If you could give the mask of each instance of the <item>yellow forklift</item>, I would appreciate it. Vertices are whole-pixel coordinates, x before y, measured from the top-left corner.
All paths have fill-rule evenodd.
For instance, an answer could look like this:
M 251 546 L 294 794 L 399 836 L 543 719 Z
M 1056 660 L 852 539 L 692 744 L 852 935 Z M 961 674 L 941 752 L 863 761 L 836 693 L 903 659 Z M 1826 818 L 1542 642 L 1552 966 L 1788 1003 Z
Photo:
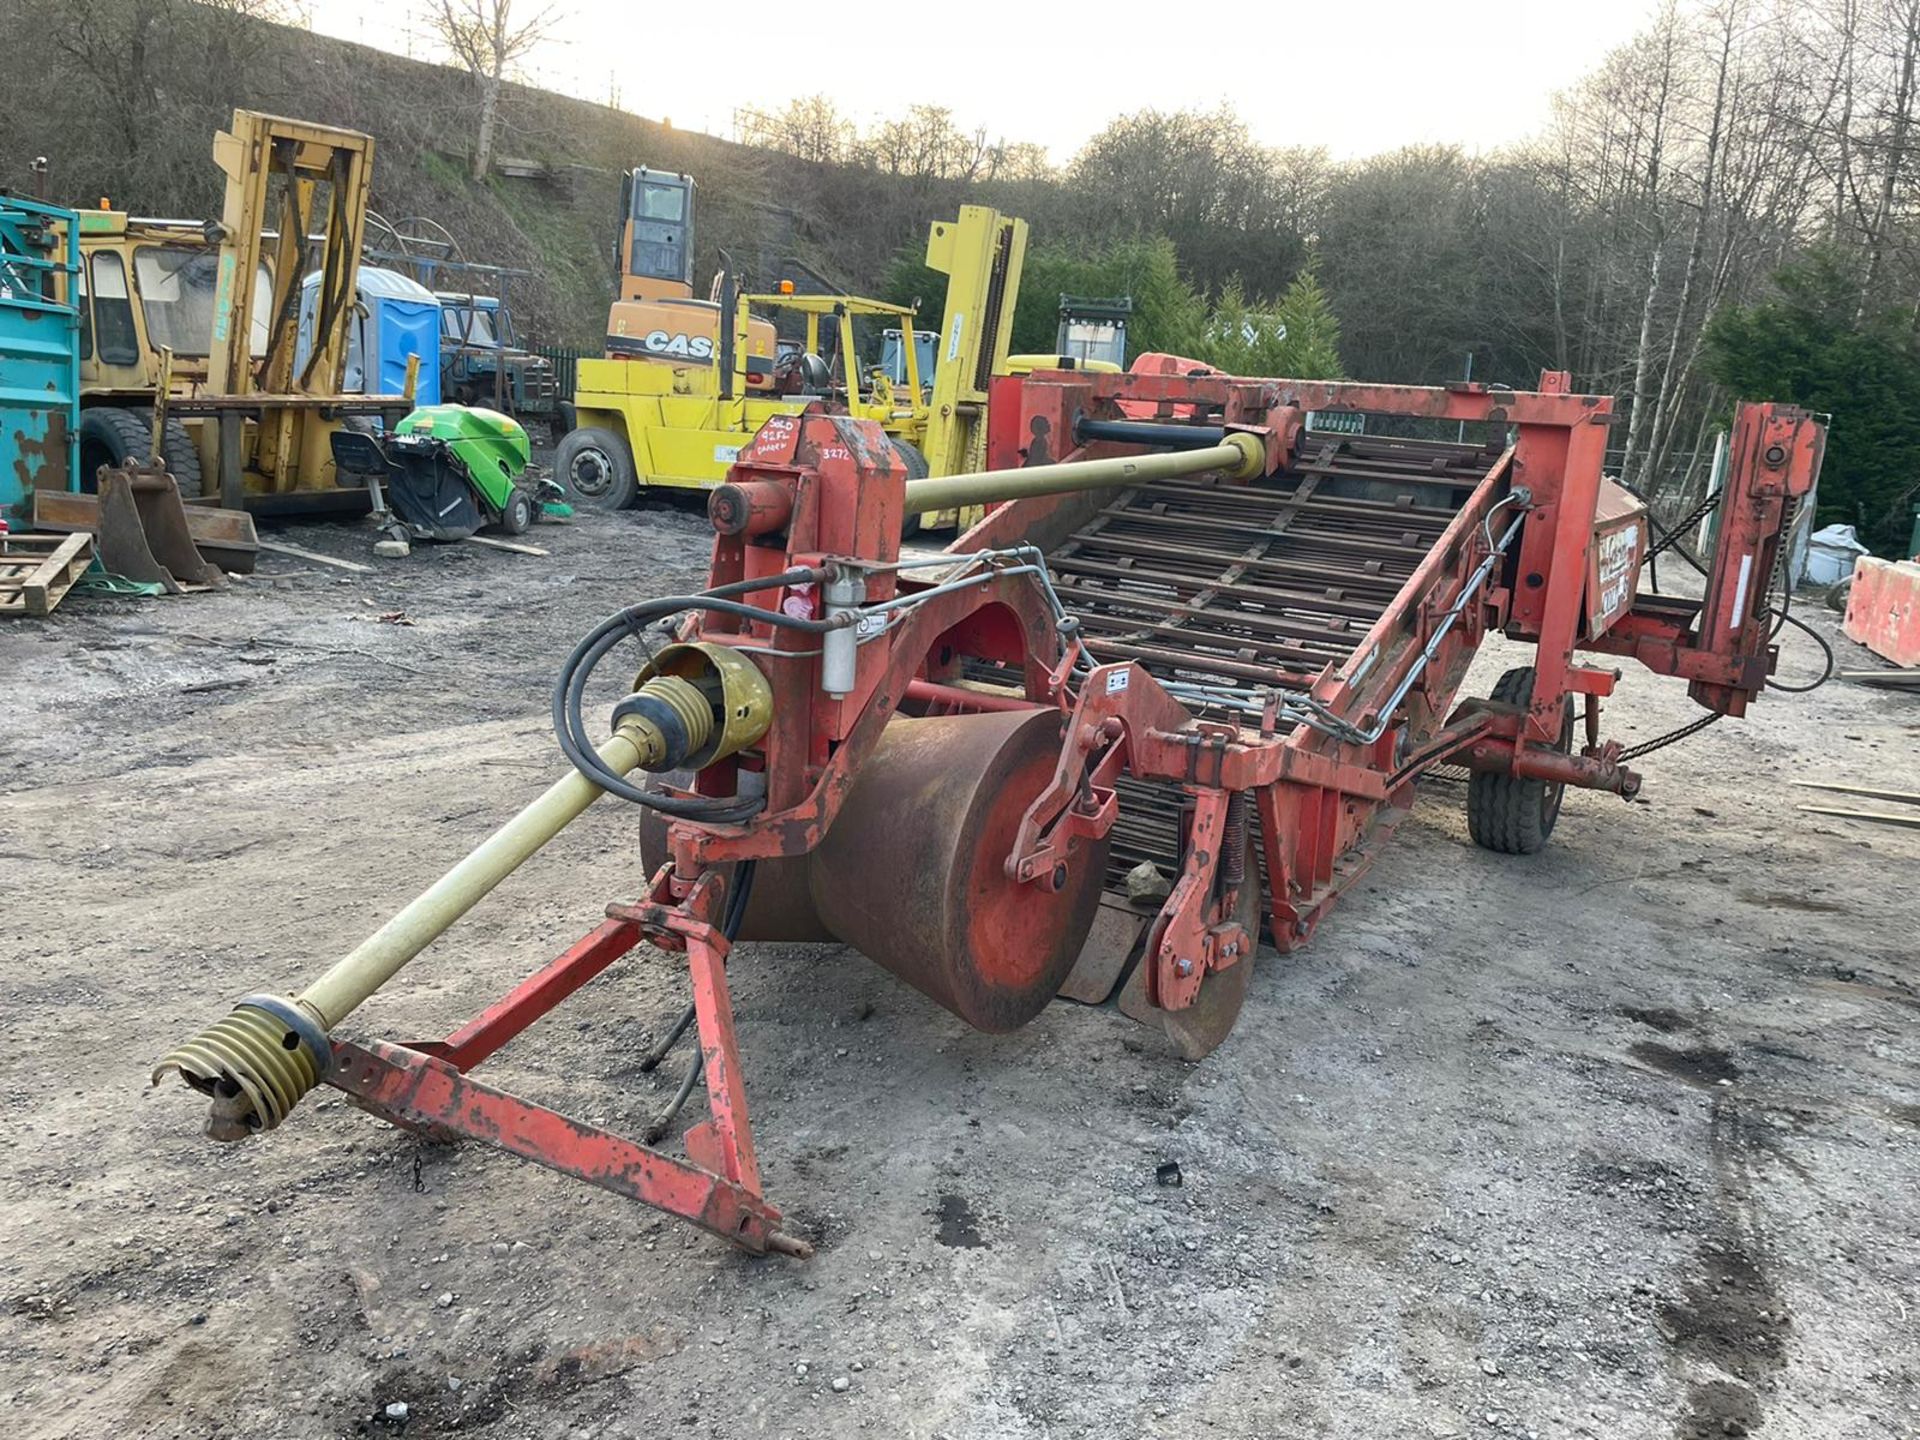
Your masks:
M 905 346 L 903 381 L 860 359 L 854 322 L 861 319 L 913 334 L 913 309 L 853 295 L 801 295 L 786 283 L 776 293 L 740 294 L 725 267 L 707 299 L 695 298 L 692 281 L 693 178 L 642 168 L 625 176 L 617 263 L 621 293 L 610 309 L 605 359 L 579 361 L 572 428 L 557 448 L 556 475 L 577 500 L 602 509 L 631 505 L 643 487 L 709 488 L 722 481 L 741 448 L 769 417 L 820 404 L 882 424 L 912 478 L 953 473 L 976 467 L 983 449 L 987 382 L 1005 367 L 1027 235 L 1026 223 L 981 206 L 963 206 L 957 219 L 931 225 L 926 260 L 951 278 L 933 377 L 920 376 L 916 346 Z M 770 314 L 784 311 L 802 317 L 805 338 L 783 348 Z
M 364 134 L 236 109 L 230 130 L 215 136 L 213 157 L 227 178 L 219 221 L 146 219 L 109 207 L 79 211 L 81 328 L 80 484 L 88 489 L 98 468 L 138 464 L 156 450 L 185 498 L 215 496 L 222 507 L 272 513 L 367 506 L 365 486 L 337 483 L 329 437 L 358 416 L 396 420 L 413 407 L 405 395 L 344 394 L 349 328 L 355 321 L 358 261 L 370 187 L 373 141 Z M 302 280 L 314 268 L 321 274 L 305 334 L 300 317 Z

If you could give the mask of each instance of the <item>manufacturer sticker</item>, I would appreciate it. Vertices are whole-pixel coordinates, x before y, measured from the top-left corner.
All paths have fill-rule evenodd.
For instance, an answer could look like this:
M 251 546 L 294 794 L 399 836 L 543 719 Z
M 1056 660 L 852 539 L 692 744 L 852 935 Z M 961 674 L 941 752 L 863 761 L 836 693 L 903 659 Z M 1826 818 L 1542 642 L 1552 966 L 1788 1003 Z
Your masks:
M 734 464 L 739 458 L 742 446 L 719 444 L 714 447 L 713 456 L 715 463 Z
M 1121 669 L 1110 673 L 1106 676 L 1105 687 L 1106 693 L 1111 694 L 1122 692 L 1129 688 L 1131 671 L 1127 669 Z
M 1636 522 L 1604 535 L 1599 542 L 1597 578 L 1599 583 L 1598 609 L 1602 618 L 1609 622 L 1632 601 L 1631 586 L 1636 577 L 1641 535 L 1640 527 Z
M 641 337 L 641 343 L 649 353 L 681 358 L 709 360 L 713 357 L 714 342 L 712 337 L 691 335 L 684 333 L 675 334 L 662 329 L 656 329 Z

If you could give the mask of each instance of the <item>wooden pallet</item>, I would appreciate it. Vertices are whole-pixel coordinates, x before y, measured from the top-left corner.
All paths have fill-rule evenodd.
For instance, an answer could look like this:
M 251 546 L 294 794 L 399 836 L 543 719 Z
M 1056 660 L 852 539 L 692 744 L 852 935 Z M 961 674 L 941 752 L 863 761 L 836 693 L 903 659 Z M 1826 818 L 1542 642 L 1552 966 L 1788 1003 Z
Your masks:
M 93 536 L 83 531 L 65 535 L 23 534 L 0 534 L 0 616 L 47 616 L 90 566 L 93 549 Z

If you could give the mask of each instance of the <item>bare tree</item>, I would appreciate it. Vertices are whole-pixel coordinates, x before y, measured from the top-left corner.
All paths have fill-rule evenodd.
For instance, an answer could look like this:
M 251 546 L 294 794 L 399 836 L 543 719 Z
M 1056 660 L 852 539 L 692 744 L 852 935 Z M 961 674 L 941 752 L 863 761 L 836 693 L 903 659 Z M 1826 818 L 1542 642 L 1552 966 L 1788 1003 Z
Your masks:
M 1679 22 L 1672 0 L 1662 11 L 1654 45 L 1658 55 L 1658 80 L 1646 166 L 1644 193 L 1647 203 L 1644 225 L 1649 247 L 1648 275 L 1641 306 L 1624 468 L 1628 474 L 1642 448 L 1647 421 L 1651 418 L 1654 380 L 1655 327 L 1662 291 L 1662 268 L 1666 250 L 1667 228 L 1663 168 L 1667 133 L 1671 116 L 1669 105 L 1675 81 L 1675 59 Z
M 249 56 L 234 53 L 241 41 L 253 38 L 246 21 L 283 19 L 281 0 L 207 0 L 206 4 L 177 0 L 66 0 L 38 8 L 35 23 L 43 25 L 56 46 L 82 68 L 97 105 L 110 117 L 129 159 L 145 152 L 167 116 L 163 101 L 182 79 L 168 70 L 175 50 L 205 47 L 200 61 L 216 76 L 229 66 L 245 64 Z
M 922 182 L 935 180 L 968 182 L 981 177 L 992 149 L 984 127 L 968 132 L 958 127 L 950 109 L 917 103 L 901 118 L 882 122 L 861 140 L 861 156 L 876 170 Z
M 509 69 L 549 36 L 558 15 L 557 3 L 515 16 L 513 0 L 434 0 L 428 17 L 434 33 L 474 80 L 480 95 L 480 110 L 472 163 L 473 179 L 485 180 L 492 163 L 501 92 Z
M 1878 114 L 1879 130 L 1871 147 L 1880 151 L 1881 180 L 1878 199 L 1866 228 L 1866 254 L 1857 316 L 1863 316 L 1874 300 L 1888 254 L 1899 241 L 1895 231 L 1897 202 L 1909 165 L 1917 86 L 1916 64 L 1920 59 L 1920 4 L 1914 0 L 1895 0 L 1883 8 L 1877 41 L 1878 59 L 1891 66 L 1895 78 Z
M 843 163 L 853 154 L 857 141 L 856 127 L 827 96 L 819 94 L 794 99 L 775 112 L 746 107 L 734 111 L 733 126 L 736 140 L 742 144 L 778 151 L 817 163 Z

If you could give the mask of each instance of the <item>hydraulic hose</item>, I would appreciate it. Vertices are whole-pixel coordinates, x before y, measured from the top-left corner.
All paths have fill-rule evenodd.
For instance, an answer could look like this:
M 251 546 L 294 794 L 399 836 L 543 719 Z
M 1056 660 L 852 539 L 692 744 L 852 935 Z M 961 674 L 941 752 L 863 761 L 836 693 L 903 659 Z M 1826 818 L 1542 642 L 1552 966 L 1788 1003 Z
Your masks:
M 650 792 L 611 770 L 598 756 L 583 717 L 584 692 L 600 662 L 623 640 L 638 633 L 644 626 L 693 610 L 717 611 L 753 620 L 775 619 L 782 626 L 818 635 L 843 627 L 846 621 L 808 619 L 771 613 L 764 608 L 737 602 L 732 596 L 818 581 L 825 572 L 813 567 L 799 567 L 775 575 L 716 587 L 694 595 L 662 597 L 624 608 L 603 620 L 576 644 L 559 671 L 551 697 L 552 722 L 561 750 L 578 771 L 605 792 L 672 816 L 730 824 L 749 818 L 765 806 L 764 798 L 677 797 Z
M 1791 613 L 1792 587 L 1785 574 L 1788 563 L 1784 543 L 1776 567 L 1776 577 L 1782 580 L 1780 607 L 1765 606 L 1763 614 L 1772 616 L 1770 638 L 1777 638 L 1785 626 L 1790 624 L 1814 641 L 1823 654 L 1823 671 L 1818 678 L 1804 685 L 1785 684 L 1768 677 L 1763 681 L 1765 688 L 1788 694 L 1804 694 L 1819 689 L 1833 677 L 1837 661 L 1831 645 L 1816 631 Z M 1648 514 L 1651 528 L 1658 532 L 1656 545 L 1649 553 L 1651 557 L 1670 547 L 1703 578 L 1711 578 L 1707 566 L 1679 541 L 1679 536 L 1699 519 L 1709 507 L 1704 501 L 1702 506 L 1673 528 L 1668 530 L 1653 519 L 1650 508 Z M 1650 745 L 1627 752 L 1626 758 L 1660 746 Z M 1684 727 L 1661 741 L 1678 738 L 1694 727 Z M 1796 523 L 1790 519 L 1784 529 L 1785 536 L 1791 537 Z M 1707 499 L 1717 503 L 1720 497 L 1717 492 Z
M 697 1046 L 680 1085 L 670 1103 L 643 1131 L 642 1140 L 646 1145 L 656 1145 L 662 1139 L 702 1078 L 704 1066 L 704 1051 Z M 737 866 L 721 927 L 722 933 L 731 946 L 740 928 L 748 905 L 753 882 L 756 862 L 748 859 Z M 649 1058 L 654 1063 L 641 1065 L 644 1071 L 654 1068 L 697 1017 L 696 1007 L 689 1002 L 665 1040 Z

